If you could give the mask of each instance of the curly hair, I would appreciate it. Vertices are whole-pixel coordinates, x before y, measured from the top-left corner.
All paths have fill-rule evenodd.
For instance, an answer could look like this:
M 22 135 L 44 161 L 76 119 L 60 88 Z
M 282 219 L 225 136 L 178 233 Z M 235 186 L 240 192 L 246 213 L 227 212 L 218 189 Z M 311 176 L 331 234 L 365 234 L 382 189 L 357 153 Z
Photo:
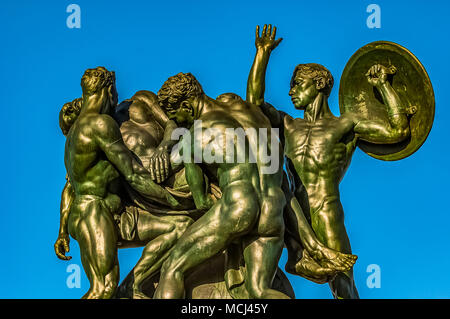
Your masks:
M 329 70 L 323 66 L 319 64 L 313 63 L 309 63 L 307 64 L 301 64 L 297 65 L 293 73 L 291 80 L 291 88 L 293 87 L 295 79 L 298 73 L 299 73 L 307 77 L 312 79 L 317 82 L 322 77 L 325 81 L 325 87 L 321 90 L 326 96 L 330 95 L 334 82 L 333 76 Z
M 104 67 L 98 67 L 93 69 L 87 69 L 83 75 L 81 79 L 81 84 L 83 93 L 89 94 L 93 94 L 97 92 L 103 88 L 107 87 L 111 85 L 115 85 L 115 71 L 109 71 Z
M 167 79 L 164 83 L 161 88 L 158 92 L 158 98 L 160 106 L 167 112 L 176 110 L 181 102 L 191 97 L 197 97 L 203 94 L 203 90 L 200 84 L 194 76 L 190 73 L 179 73 Z
M 59 114 L 59 125 L 64 135 L 67 135 L 71 127 L 76 120 L 81 110 L 82 100 L 81 98 L 77 98 L 71 102 L 65 103 L 62 108 Z

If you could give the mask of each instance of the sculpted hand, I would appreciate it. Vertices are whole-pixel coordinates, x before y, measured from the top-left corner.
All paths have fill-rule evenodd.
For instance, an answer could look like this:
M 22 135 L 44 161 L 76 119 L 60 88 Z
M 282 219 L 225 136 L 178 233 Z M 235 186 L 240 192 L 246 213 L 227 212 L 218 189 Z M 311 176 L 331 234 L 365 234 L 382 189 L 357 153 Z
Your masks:
M 169 175 L 170 159 L 169 152 L 167 147 L 159 146 L 150 159 L 150 165 L 149 169 L 152 179 L 158 183 L 158 184 L 162 182 L 167 179 Z
M 269 23 L 268 28 L 265 24 L 260 38 L 259 33 L 259 24 L 256 28 L 256 34 L 255 45 L 258 50 L 262 50 L 271 51 L 275 49 L 279 44 L 282 40 L 282 37 L 275 41 L 276 32 L 276 28 L 274 25 L 273 30 L 271 25 Z
M 69 235 L 63 234 L 62 236 L 60 233 L 57 240 L 54 245 L 55 252 L 58 258 L 64 260 L 69 260 L 73 257 L 69 256 L 64 255 L 71 250 L 69 246 L 70 240 Z
M 372 66 L 365 75 L 366 75 L 368 82 L 372 85 L 378 87 L 386 83 L 388 74 L 395 74 L 397 70 L 394 66 L 386 67 L 380 64 L 375 64 L 377 65 Z

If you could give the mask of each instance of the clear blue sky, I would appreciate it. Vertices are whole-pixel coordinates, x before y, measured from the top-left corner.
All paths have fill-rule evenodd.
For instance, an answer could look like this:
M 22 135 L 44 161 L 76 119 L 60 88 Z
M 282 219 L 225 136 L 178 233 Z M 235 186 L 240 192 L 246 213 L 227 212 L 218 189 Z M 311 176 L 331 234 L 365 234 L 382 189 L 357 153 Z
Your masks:
M 346 225 L 354 252 L 359 258 L 355 267 L 356 283 L 362 298 L 450 298 L 449 210 L 447 206 L 449 171 L 449 72 L 448 15 L 450 4 L 446 1 L 234 1 L 86 1 L 17 1 L 0 2 L 0 84 L 3 148 L 1 162 L 3 181 L 0 185 L 2 201 L 0 231 L 3 243 L 0 256 L 0 298 L 79 298 L 90 286 L 83 272 L 80 289 L 66 287 L 66 267 L 72 263 L 81 265 L 77 242 L 71 241 L 72 261 L 62 262 L 54 256 L 53 245 L 58 233 L 60 193 L 64 184 L 65 169 L 63 162 L 64 139 L 58 127 L 58 113 L 63 103 L 80 96 L 80 79 L 85 69 L 101 65 L 116 71 L 118 92 L 121 101 L 141 89 L 157 91 L 166 78 L 181 71 L 193 73 L 200 81 L 207 94 L 214 97 L 226 91 L 244 95 L 247 76 L 254 54 L 254 29 L 257 24 L 272 23 L 278 27 L 278 35 L 285 39 L 273 54 L 268 68 L 266 100 L 295 117 L 301 114 L 293 109 L 288 94 L 290 76 L 296 64 L 311 62 L 323 64 L 334 74 L 336 84 L 330 98 L 331 110 L 338 115 L 338 83 L 346 62 L 359 47 L 376 40 L 390 40 L 405 46 L 419 58 L 429 73 L 436 94 L 436 115 L 433 129 L 423 147 L 411 157 L 397 162 L 376 161 L 358 149 L 340 189 L 346 216 Z M 298 277 L 289 276 L 298 298 L 331 298 L 328 286 L 315 284 Z M 127 274 L 140 255 L 140 249 L 119 251 L 122 278 Z M 81 6 L 81 29 L 68 29 L 66 8 L 71 2 Z M 381 29 L 368 29 L 366 8 L 371 2 L 381 6 Z M 366 268 L 372 263 L 381 267 L 381 288 L 368 289 Z

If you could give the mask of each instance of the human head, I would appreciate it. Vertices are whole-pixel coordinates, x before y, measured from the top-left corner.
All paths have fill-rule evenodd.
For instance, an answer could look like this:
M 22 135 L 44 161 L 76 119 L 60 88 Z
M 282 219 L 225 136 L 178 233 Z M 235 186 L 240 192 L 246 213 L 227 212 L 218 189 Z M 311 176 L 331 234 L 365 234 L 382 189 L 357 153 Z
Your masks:
M 179 125 L 188 127 L 188 126 L 192 125 L 194 119 L 197 113 L 196 109 L 198 106 L 199 99 L 204 93 L 200 84 L 194 76 L 190 73 L 179 73 L 176 75 L 171 77 L 165 81 L 158 93 L 158 100 L 161 107 L 165 111 L 169 118 L 175 120 Z
M 106 87 L 109 97 L 110 106 L 115 107 L 117 104 L 118 99 L 115 82 L 115 71 L 109 71 L 104 67 L 99 66 L 99 67 L 92 69 L 87 69 L 83 75 L 81 79 L 81 84 L 83 95 L 92 95 L 98 93 Z
M 297 109 L 303 109 L 308 105 L 313 102 L 316 97 L 319 93 L 323 93 L 327 97 L 330 95 L 334 80 L 329 70 L 319 64 L 310 63 L 306 64 L 299 64 L 295 69 L 291 81 L 289 94 L 294 104 Z
M 81 98 L 77 98 L 71 102 L 65 103 L 62 108 L 59 114 L 59 125 L 61 129 L 63 134 L 66 136 L 80 113 L 81 109 L 82 100 Z

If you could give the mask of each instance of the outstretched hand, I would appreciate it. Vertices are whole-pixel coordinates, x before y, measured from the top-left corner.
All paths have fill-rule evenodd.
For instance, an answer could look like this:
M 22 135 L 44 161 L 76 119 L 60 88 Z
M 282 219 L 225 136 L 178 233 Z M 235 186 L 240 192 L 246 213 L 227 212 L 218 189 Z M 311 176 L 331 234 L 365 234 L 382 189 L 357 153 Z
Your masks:
M 275 49 L 279 44 L 282 40 L 282 38 L 275 40 L 276 32 L 276 28 L 274 25 L 273 29 L 271 24 L 267 25 L 264 25 L 261 36 L 259 35 L 260 31 L 259 24 L 256 28 L 256 32 L 255 45 L 258 50 L 266 50 L 271 51 Z

